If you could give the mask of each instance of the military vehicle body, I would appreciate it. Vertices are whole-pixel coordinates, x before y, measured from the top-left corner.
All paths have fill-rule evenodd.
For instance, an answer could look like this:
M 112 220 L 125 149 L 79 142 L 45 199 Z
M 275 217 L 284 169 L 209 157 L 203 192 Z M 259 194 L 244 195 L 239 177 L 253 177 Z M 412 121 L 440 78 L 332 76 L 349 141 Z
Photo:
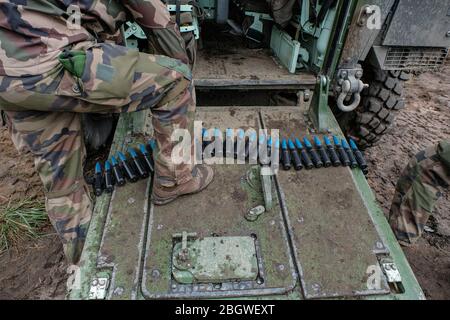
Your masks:
M 131 184 L 97 198 L 92 222 L 81 262 L 70 279 L 69 294 L 70 299 L 123 299 L 244 298 L 299 299 L 345 298 L 350 299 L 423 299 L 424 295 L 361 170 L 346 167 L 296 171 L 279 171 L 277 175 L 267 177 L 259 165 L 215 165 L 216 177 L 212 185 L 202 193 L 182 198 L 167 206 L 157 208 L 151 204 L 152 178 Z M 444 63 L 450 45 L 449 22 L 450 2 L 397 0 L 381 1 L 281 1 L 292 6 L 281 14 L 275 10 L 276 1 L 229 1 L 202 0 L 186 5 L 167 4 L 171 12 L 196 12 L 189 23 L 179 25 L 184 37 L 196 39 L 199 48 L 194 71 L 198 105 L 196 118 L 206 128 L 279 129 L 281 136 L 292 137 L 336 135 L 341 137 L 352 136 L 364 147 L 374 144 L 393 122 L 396 114 L 404 105 L 402 82 L 407 80 L 411 71 L 435 69 Z M 124 151 L 151 138 L 152 132 L 150 111 L 122 115 L 117 126 L 111 152 Z M 123 29 L 127 47 L 141 47 L 145 42 L 145 36 L 137 25 L 130 22 Z M 261 206 L 265 209 L 253 219 L 248 219 L 249 212 Z

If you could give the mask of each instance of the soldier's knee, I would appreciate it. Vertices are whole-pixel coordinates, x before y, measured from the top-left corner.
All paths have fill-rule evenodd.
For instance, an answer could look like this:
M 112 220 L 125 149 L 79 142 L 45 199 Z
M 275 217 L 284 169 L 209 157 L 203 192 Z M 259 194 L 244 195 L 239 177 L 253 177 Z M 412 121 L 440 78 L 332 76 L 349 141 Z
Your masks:
M 195 104 L 194 99 L 194 87 L 191 80 L 188 80 L 182 77 L 171 89 L 165 96 L 163 100 L 159 104 L 167 107 L 163 108 L 170 111 L 164 115 L 167 119 L 177 114 L 182 115 L 187 113 L 189 108 L 187 107 L 190 105 Z M 158 112 L 158 106 L 155 111 Z

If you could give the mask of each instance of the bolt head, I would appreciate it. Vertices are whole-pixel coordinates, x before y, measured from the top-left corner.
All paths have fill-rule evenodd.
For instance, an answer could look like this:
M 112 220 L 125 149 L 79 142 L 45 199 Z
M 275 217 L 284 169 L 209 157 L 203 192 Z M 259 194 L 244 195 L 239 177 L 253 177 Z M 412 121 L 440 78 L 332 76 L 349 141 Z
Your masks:
M 160 277 L 160 273 L 159 270 L 155 269 L 151 272 L 153 273 L 151 274 L 153 278 L 158 278 Z

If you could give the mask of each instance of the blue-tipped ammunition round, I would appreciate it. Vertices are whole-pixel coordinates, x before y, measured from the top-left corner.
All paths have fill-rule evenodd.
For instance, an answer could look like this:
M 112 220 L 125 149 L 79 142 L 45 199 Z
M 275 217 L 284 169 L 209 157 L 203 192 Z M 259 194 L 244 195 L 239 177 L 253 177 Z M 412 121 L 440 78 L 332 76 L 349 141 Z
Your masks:
M 343 139 L 342 138 L 341 143 L 344 149 L 349 149 L 350 147 L 345 139 Z
M 144 155 L 148 154 L 149 153 L 144 144 L 139 144 L 139 148 L 141 153 Z
M 337 136 L 333 136 L 333 140 L 335 145 L 337 146 L 341 146 L 341 144 L 340 140 Z
M 157 144 L 155 139 L 150 139 L 152 140 L 149 140 L 148 144 L 150 147 L 152 151 L 155 151 L 157 147 Z
M 118 162 L 116 158 L 114 157 L 116 156 L 111 156 L 111 162 L 113 167 L 118 165 Z
M 97 162 L 95 168 L 95 173 L 102 173 L 102 168 L 100 162 Z
M 321 147 L 322 145 L 322 143 L 320 139 L 316 136 L 314 136 L 314 143 L 315 143 L 317 147 Z
M 356 151 L 357 149 L 358 151 L 358 148 L 354 140 L 350 139 L 350 145 L 352 149 Z
M 129 148 L 129 150 L 128 150 L 132 158 L 137 158 L 138 156 L 136 152 L 133 148 Z
M 310 149 L 314 148 L 313 147 L 311 143 L 308 139 L 307 137 L 304 137 L 303 141 L 304 141 L 306 148 Z
M 118 152 L 118 156 L 121 161 L 124 162 L 126 161 L 126 157 L 122 152 Z
M 294 150 L 295 150 L 295 146 L 292 140 L 290 139 L 289 138 L 288 143 L 289 149 Z

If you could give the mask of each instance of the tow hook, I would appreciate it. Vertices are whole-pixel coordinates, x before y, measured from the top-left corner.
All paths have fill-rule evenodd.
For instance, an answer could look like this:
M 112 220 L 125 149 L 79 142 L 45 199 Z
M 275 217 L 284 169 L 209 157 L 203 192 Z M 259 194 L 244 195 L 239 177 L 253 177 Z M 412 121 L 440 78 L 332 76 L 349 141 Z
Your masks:
M 350 112 L 355 110 L 359 105 L 361 101 L 361 93 L 364 89 L 369 87 L 369 85 L 364 83 L 361 79 L 363 74 L 363 69 L 359 66 L 355 68 L 343 68 L 338 71 L 337 78 L 337 82 L 334 89 L 338 97 L 337 100 L 337 105 L 340 110 L 344 112 Z M 352 103 L 347 104 L 349 100 Z

